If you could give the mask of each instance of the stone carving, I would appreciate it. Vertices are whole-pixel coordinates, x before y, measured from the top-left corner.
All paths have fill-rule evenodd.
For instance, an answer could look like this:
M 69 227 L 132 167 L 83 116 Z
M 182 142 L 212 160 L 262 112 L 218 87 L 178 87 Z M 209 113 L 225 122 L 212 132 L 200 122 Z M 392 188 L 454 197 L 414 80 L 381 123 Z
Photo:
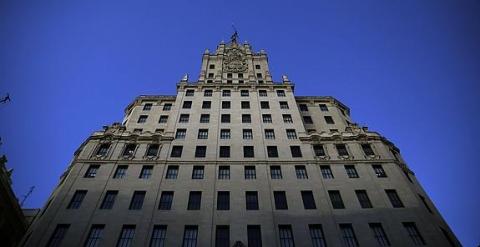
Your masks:
M 245 54 L 238 48 L 233 47 L 226 51 L 225 57 L 224 60 L 224 70 L 228 72 L 238 73 L 239 72 L 243 72 L 247 70 L 248 66 L 246 61 Z

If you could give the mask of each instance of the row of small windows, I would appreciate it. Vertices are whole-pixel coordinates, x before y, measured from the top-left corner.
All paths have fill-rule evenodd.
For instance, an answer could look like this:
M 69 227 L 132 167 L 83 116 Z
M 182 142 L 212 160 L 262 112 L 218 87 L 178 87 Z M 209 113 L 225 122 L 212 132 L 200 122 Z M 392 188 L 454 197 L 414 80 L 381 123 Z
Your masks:
M 143 111 L 151 111 L 153 104 L 151 103 L 146 103 L 143 107 Z M 249 90 L 241 90 L 239 94 L 243 97 L 249 97 Z M 210 108 L 211 101 L 203 101 L 202 108 L 206 109 Z M 269 101 L 262 101 L 261 104 L 262 109 L 269 109 Z M 172 107 L 172 103 L 166 103 L 163 107 L 163 111 L 169 111 Z M 187 109 L 191 108 L 192 101 L 185 101 L 182 107 Z M 308 106 L 305 104 L 299 104 L 299 109 L 304 112 L 308 111 Z M 204 90 L 204 97 L 211 97 L 213 93 L 213 90 Z M 222 90 L 222 96 L 227 97 L 231 96 L 231 90 Z M 287 102 L 280 102 L 280 109 L 289 109 Z M 284 90 L 277 90 L 277 96 L 281 97 L 285 97 L 286 95 Z M 328 108 L 326 104 L 319 104 L 320 110 L 323 111 L 328 111 Z M 259 90 L 259 96 L 264 97 L 268 95 L 266 90 Z M 230 101 L 223 101 L 228 103 L 222 103 L 222 107 L 225 106 L 224 108 L 230 108 Z M 194 90 L 187 90 L 186 96 L 194 96 Z M 246 105 L 245 100 L 242 104 Z
M 94 224 L 91 227 L 88 235 L 84 243 L 84 247 L 91 247 L 100 246 L 104 238 L 105 224 Z M 339 225 L 343 247 L 358 247 L 359 243 L 352 224 L 348 223 L 343 223 Z M 149 242 L 149 247 L 161 247 L 166 246 L 167 234 L 168 225 L 154 225 Z M 311 246 L 318 247 L 327 247 L 326 237 L 321 224 L 309 224 L 308 229 L 310 237 Z M 119 234 L 116 247 L 128 247 L 133 246 L 133 242 L 136 234 L 136 225 L 123 225 Z M 368 223 L 371 234 L 370 236 L 374 239 L 378 246 L 391 246 L 390 240 L 380 222 Z M 413 246 L 422 246 L 427 244 L 417 227 L 415 222 L 403 222 L 401 223 Z M 280 247 L 295 247 L 295 240 L 292 225 L 286 224 L 280 224 L 278 228 Z M 196 247 L 200 235 L 198 225 L 185 225 L 183 233 L 182 247 Z M 216 225 L 215 230 L 215 247 L 227 247 L 231 246 L 230 225 Z M 262 239 L 261 225 L 247 225 L 247 243 L 249 247 L 259 247 L 263 246 Z M 59 224 L 56 227 L 47 245 L 49 247 L 56 247 L 60 246 L 70 227 L 70 224 Z M 449 241 L 450 238 L 444 229 L 440 228 Z
M 209 67 L 209 69 L 215 69 L 215 64 L 210 64 Z M 257 64 L 255 65 L 255 69 L 261 69 L 261 65 Z
M 277 165 L 270 165 L 270 171 L 271 179 L 281 179 L 283 178 L 281 166 Z M 295 165 L 295 172 L 297 179 L 309 179 L 305 165 Z M 138 177 L 141 179 L 148 179 L 152 176 L 153 170 L 153 165 L 144 165 Z M 191 179 L 204 179 L 204 166 L 198 165 L 194 165 Z M 334 179 L 335 177 L 329 165 L 321 165 L 320 168 L 322 177 L 325 179 Z M 120 179 L 125 177 L 127 173 L 128 165 L 118 165 L 113 177 L 115 179 Z M 179 166 L 171 165 L 167 167 L 166 179 L 177 179 Z M 245 179 L 256 179 L 256 170 L 255 166 L 244 166 L 244 175 Z M 219 166 L 218 175 L 218 179 L 230 179 L 230 166 Z M 101 165 L 90 165 L 84 175 L 85 178 L 95 178 Z M 359 175 L 354 165 L 344 165 L 345 171 L 349 178 L 359 178 Z M 372 168 L 377 178 L 386 178 L 387 174 L 381 165 L 377 165 L 373 164 Z
M 170 157 L 175 158 L 181 158 L 183 151 L 183 146 L 175 145 L 171 149 Z M 243 146 L 243 158 L 255 158 L 254 146 Z M 230 158 L 230 146 L 219 146 L 219 158 Z M 195 157 L 200 158 L 206 157 L 207 146 L 196 146 L 195 151 Z M 296 158 L 304 157 L 303 156 L 300 146 L 290 146 L 291 157 Z M 268 157 L 278 157 L 278 151 L 277 146 L 267 146 L 267 151 Z M 251 136 L 251 132 L 247 132 L 247 134 L 244 133 L 244 139 L 250 139 L 254 137 Z
M 263 123 L 272 123 L 272 118 L 271 114 L 262 114 L 262 119 Z M 200 119 L 200 123 L 209 123 L 210 119 L 210 114 L 201 114 Z M 221 123 L 230 123 L 231 119 L 230 114 L 221 114 Z M 180 123 L 188 123 L 190 114 L 181 114 L 179 120 Z M 293 123 L 293 120 L 290 114 L 282 114 L 283 119 L 284 123 Z M 242 114 L 242 123 L 251 123 L 251 114 Z M 136 123 L 146 123 L 147 119 L 148 119 L 148 115 L 140 115 Z M 168 115 L 161 115 L 159 119 L 158 123 L 167 123 L 168 119 Z M 325 122 L 328 124 L 336 124 L 331 116 L 324 116 Z M 304 116 L 303 119 L 306 124 L 313 124 L 313 119 L 309 116 Z M 242 101 L 242 109 L 246 109 L 249 108 L 249 102 L 245 102 L 245 106 Z M 211 104 L 207 104 L 209 109 Z M 228 104 L 228 108 L 230 107 Z M 203 108 L 206 106 L 202 106 Z M 284 108 L 287 109 L 289 108 Z
M 259 210 L 258 191 L 245 191 L 245 210 Z M 128 209 L 131 210 L 142 210 L 146 194 L 146 191 L 134 191 Z M 190 191 L 188 199 L 187 210 L 201 210 L 202 191 Z M 273 191 L 274 205 L 276 210 L 288 210 L 287 196 L 285 191 Z M 174 198 L 174 191 L 162 191 L 158 208 L 160 210 L 171 210 Z M 101 209 L 113 209 L 119 190 L 110 190 L 105 193 L 102 202 L 99 207 Z M 219 210 L 230 210 L 230 191 L 218 191 L 216 209 Z M 328 195 L 333 209 L 346 209 L 345 205 L 339 190 L 328 190 Z M 72 197 L 66 209 L 79 209 L 83 201 L 87 194 L 87 190 L 77 190 Z M 304 209 L 308 210 L 317 208 L 313 192 L 308 190 L 300 191 Z M 385 192 L 393 208 L 403 208 L 404 204 L 397 193 L 395 189 L 386 189 Z M 361 208 L 373 208 L 373 207 L 366 190 L 354 190 Z
M 131 143 L 126 145 L 122 153 L 122 157 L 129 157 L 133 156 L 138 145 Z M 145 156 L 148 157 L 153 157 L 157 156 L 160 148 L 159 144 L 149 144 Z M 350 156 L 346 144 L 335 144 L 335 148 L 339 156 Z M 106 156 L 110 147 L 110 143 L 103 143 L 98 148 L 95 154 L 97 156 Z M 314 155 L 321 157 L 327 155 L 322 144 L 313 144 Z M 364 143 L 360 145 L 366 156 L 374 156 L 375 152 L 369 143 Z M 170 157 L 182 157 L 183 146 L 173 145 Z M 220 146 L 219 155 L 223 158 L 230 157 L 230 146 Z M 290 146 L 291 153 L 292 157 L 303 157 L 300 146 Z M 254 157 L 254 146 L 243 146 L 244 157 Z M 267 146 L 267 153 L 268 157 L 278 157 L 278 153 L 277 146 Z M 195 157 L 205 157 L 206 153 L 206 146 L 197 146 L 196 148 Z M 230 129 L 220 129 L 220 139 L 231 139 L 231 134 Z M 253 134 L 252 129 L 243 129 L 242 133 L 243 139 L 253 139 Z M 199 129 L 197 137 L 199 139 L 208 139 L 208 129 Z M 294 129 L 286 129 L 286 135 L 288 139 L 297 139 L 297 135 Z M 265 139 L 275 139 L 275 133 L 273 129 L 265 129 Z M 187 129 L 177 129 L 176 136 L 177 139 L 185 139 Z
M 231 130 L 229 129 L 221 129 L 220 132 L 220 139 L 231 139 Z M 198 131 L 197 138 L 200 139 L 208 139 L 208 134 L 209 130 L 207 129 L 199 129 Z M 253 130 L 251 129 L 243 129 L 242 132 L 243 139 L 253 139 Z M 175 136 L 176 139 L 185 139 L 187 131 L 187 129 L 177 129 Z M 275 133 L 274 129 L 265 129 L 264 131 L 265 135 L 265 139 L 275 139 Z M 288 139 L 297 139 L 297 135 L 295 129 L 286 129 L 286 135 Z

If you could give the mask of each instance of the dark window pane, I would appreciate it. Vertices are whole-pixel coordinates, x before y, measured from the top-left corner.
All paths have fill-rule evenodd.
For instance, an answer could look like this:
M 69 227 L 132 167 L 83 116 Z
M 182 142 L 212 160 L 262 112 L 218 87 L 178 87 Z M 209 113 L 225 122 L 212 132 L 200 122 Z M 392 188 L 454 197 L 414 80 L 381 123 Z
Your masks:
M 357 196 L 359 202 L 362 208 L 372 208 L 372 205 L 368 196 L 367 192 L 364 190 L 356 190 L 355 192 Z
M 144 179 L 149 179 L 151 177 L 153 169 L 153 166 L 143 166 L 140 174 L 139 178 Z
M 216 229 L 215 242 L 215 247 L 230 247 L 230 231 L 229 226 L 225 226 L 217 225 Z
M 313 192 L 311 191 L 301 191 L 302 198 L 304 207 L 306 209 L 316 209 L 316 204 L 314 199 Z
M 337 144 L 335 145 L 338 153 L 338 155 L 343 156 L 348 156 L 349 154 L 346 148 L 345 144 Z
M 133 225 L 124 225 L 121 232 L 117 243 L 117 247 L 128 247 L 132 245 L 133 240 L 135 233 L 135 226 Z
M 277 210 L 284 210 L 288 209 L 288 206 L 286 197 L 286 193 L 283 191 L 274 191 L 274 195 L 275 207 Z
M 129 208 L 129 210 L 140 210 L 142 209 L 145 196 L 146 192 L 144 191 L 135 191 L 132 197 L 131 202 Z
M 252 146 L 244 146 L 243 149 L 244 153 L 244 157 L 249 158 L 254 157 L 254 147 Z
M 340 224 L 340 228 L 342 233 L 343 245 L 346 247 L 355 247 L 359 246 L 359 244 L 355 234 L 353 228 L 351 224 Z
M 174 192 L 172 191 L 163 191 L 160 198 L 160 201 L 158 209 L 161 210 L 170 210 L 173 202 Z
M 248 224 L 247 229 L 248 247 L 262 247 L 262 242 L 261 229 L 259 225 L 249 225 Z
M 61 246 L 61 244 L 70 226 L 69 224 L 59 224 L 55 229 L 49 240 L 47 244 L 47 247 L 57 247 Z
M 230 195 L 229 191 L 220 191 L 218 192 L 217 201 L 217 210 L 230 210 Z
M 397 193 L 395 190 L 385 190 L 386 193 L 391 203 L 394 208 L 403 208 L 404 206 Z
M 218 179 L 230 179 L 230 167 L 228 166 L 220 166 L 219 168 L 218 175 Z
M 118 191 L 107 191 L 101 204 L 100 209 L 112 209 L 116 198 L 118 194 Z
M 166 239 L 167 227 L 166 225 L 155 225 L 153 229 L 151 238 L 150 243 L 150 247 L 165 247 L 166 243 Z
M 84 176 L 86 178 L 93 178 L 95 177 L 100 166 L 98 165 L 90 165 L 86 172 Z
M 203 179 L 204 177 L 204 166 L 194 166 L 192 172 L 192 179 Z
M 357 172 L 355 166 L 351 165 L 346 165 L 344 166 L 347 174 L 349 178 L 357 178 L 359 177 Z
M 296 177 L 299 179 L 308 179 L 308 175 L 306 169 L 306 167 L 302 165 L 298 165 L 300 166 L 295 166 Z
M 279 232 L 280 246 L 283 247 L 293 247 L 295 246 L 293 234 L 292 229 L 290 225 L 279 225 Z
M 202 192 L 198 191 L 191 191 L 189 195 L 189 199 L 188 203 L 187 210 L 200 210 L 201 204 L 201 196 Z
M 326 245 L 324 233 L 321 225 L 317 224 L 313 225 L 309 225 L 309 229 L 310 235 L 312 242 L 312 246 L 315 247 L 326 247 Z
M 270 166 L 270 171 L 272 180 L 273 179 L 282 179 L 282 175 L 281 168 L 280 166 Z
M 198 226 L 185 226 L 184 234 L 183 239 L 182 247 L 196 247 L 197 245 L 198 230 Z
M 166 179 L 176 179 L 178 175 L 178 166 L 168 166 L 166 175 Z
M 331 202 L 334 209 L 344 209 L 345 207 L 342 199 L 341 196 L 340 192 L 335 190 L 330 190 L 332 191 L 328 191 Z
M 183 146 L 173 146 L 172 149 L 171 153 L 171 157 L 181 157 L 183 149 Z
M 332 172 L 330 168 L 331 167 L 327 165 L 324 165 L 320 166 L 320 167 L 322 175 L 323 178 L 326 179 L 333 179 L 334 177 Z
M 114 174 L 114 179 L 120 179 L 125 177 L 126 175 L 126 174 L 128 167 L 127 165 L 122 165 L 118 166 Z
M 411 222 L 404 222 L 403 225 L 407 232 L 411 240 L 415 246 L 427 245 L 424 239 L 421 235 L 415 223 Z
M 84 247 L 96 247 L 100 246 L 101 242 L 103 238 L 103 231 L 105 226 L 103 225 L 92 225 L 87 238 L 84 244 Z
M 379 223 L 369 223 L 369 226 L 376 241 L 379 247 L 380 246 L 390 246 L 390 243 L 388 238 L 381 224 Z
M 78 209 L 80 206 L 83 200 L 87 193 L 87 191 L 85 190 L 77 190 L 74 194 L 67 208 L 68 209 Z
M 259 209 L 258 200 L 258 193 L 255 191 L 247 191 L 245 195 L 246 195 L 246 210 L 257 210 Z
M 255 166 L 246 166 L 245 165 L 244 170 L 245 179 L 256 179 L 256 171 Z

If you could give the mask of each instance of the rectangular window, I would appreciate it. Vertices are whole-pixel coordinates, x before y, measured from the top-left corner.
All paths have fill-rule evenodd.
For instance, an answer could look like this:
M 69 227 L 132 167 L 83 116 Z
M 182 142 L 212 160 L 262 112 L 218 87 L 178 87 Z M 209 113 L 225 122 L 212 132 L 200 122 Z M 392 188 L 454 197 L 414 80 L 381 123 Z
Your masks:
M 263 114 L 262 117 L 263 123 L 272 123 L 272 118 L 270 114 Z
M 316 145 L 313 145 L 314 152 L 316 157 L 326 156 L 326 155 L 323 145 L 319 144 L 314 144 Z
M 403 225 L 407 232 L 414 245 L 417 246 L 426 245 L 426 243 L 424 239 L 421 235 L 415 223 L 411 222 L 403 222 Z
M 87 170 L 84 176 L 86 178 L 92 178 L 96 177 L 97 172 L 100 166 L 98 165 L 90 165 Z
M 228 225 L 217 225 L 216 228 L 215 243 L 215 247 L 230 247 L 230 230 Z
M 301 191 L 302 201 L 303 201 L 304 209 L 316 209 L 316 204 L 314 199 L 313 192 L 311 191 Z
M 244 169 L 244 173 L 245 179 L 256 179 L 256 171 L 255 166 L 245 166 Z
M 166 175 L 166 179 L 177 179 L 178 173 L 178 171 L 179 167 L 177 166 L 168 166 Z
M 232 73 L 227 73 L 227 78 L 232 78 Z
M 284 90 L 277 90 L 276 93 L 277 91 L 277 96 L 280 97 L 285 97 L 286 95 Z
M 274 195 L 275 207 L 277 210 L 284 210 L 288 209 L 287 198 L 286 200 L 286 195 L 285 191 L 274 191 Z
M 312 243 L 312 246 L 315 247 L 324 247 L 328 246 L 326 244 L 325 237 L 322 226 L 319 224 L 313 224 L 309 225 L 309 230 Z
M 344 166 L 348 177 L 351 178 L 359 178 L 359 176 L 356 169 L 354 165 L 346 165 Z
M 153 169 L 153 166 L 147 165 L 149 166 L 143 166 L 141 172 L 139 176 L 139 178 L 144 179 L 149 179 L 151 177 Z
M 260 102 L 261 106 L 261 109 L 269 109 L 270 107 L 269 106 L 269 102 L 267 101 L 262 101 Z
M 308 110 L 308 106 L 305 104 L 299 104 L 299 107 L 300 111 L 307 112 Z
M 183 106 L 182 108 L 185 109 L 190 109 L 192 105 L 192 101 L 184 101 Z
M 252 129 L 243 129 L 243 139 L 253 139 L 253 134 Z
M 242 114 L 242 123 L 251 123 L 251 115 L 249 114 Z
M 381 224 L 382 223 L 369 223 L 369 226 L 376 241 L 379 247 L 380 246 L 390 246 L 390 242 Z
M 282 117 L 283 115 L 283 119 L 284 123 L 293 123 L 293 120 L 290 114 L 283 114 Z
M 262 74 L 260 73 L 258 73 L 256 74 L 257 78 L 262 78 Z
M 265 139 L 275 139 L 275 134 L 274 129 L 265 129 Z
M 197 138 L 200 139 L 208 139 L 208 129 L 200 129 L 198 130 L 198 134 Z
M 339 156 L 348 156 L 349 154 L 348 152 L 345 144 L 336 144 L 335 146 L 337 150 Z
M 297 165 L 296 167 L 295 165 L 295 170 L 297 179 L 308 179 L 308 175 L 306 169 L 307 168 L 303 165 Z
M 244 97 L 248 97 L 249 95 L 249 91 L 247 90 L 241 90 L 241 96 Z
M 362 149 L 365 154 L 365 155 L 370 156 L 376 155 L 375 154 L 370 144 L 366 143 L 363 144 L 361 144 Z
M 222 158 L 229 158 L 230 156 L 230 146 L 220 146 L 220 152 L 219 157 Z
M 187 130 L 185 129 L 177 129 L 175 137 L 177 139 L 185 139 L 186 133 Z
M 269 158 L 276 158 L 278 157 L 278 153 L 277 146 L 267 146 L 267 154 Z
M 138 119 L 137 123 L 145 123 L 148 117 L 147 115 L 140 115 Z
M 281 168 L 280 166 L 270 166 L 270 171 L 272 180 L 273 179 L 282 179 L 282 175 Z
M 289 109 L 288 102 L 284 101 L 280 101 L 279 103 L 280 105 L 280 109 Z
M 258 192 L 256 191 L 246 191 L 245 197 L 246 199 L 246 210 L 257 210 L 259 209 L 258 200 Z
M 203 101 L 202 104 L 202 109 L 211 109 L 211 101 Z
M 396 191 L 397 190 L 393 190 L 389 189 L 391 190 L 385 190 L 386 193 L 391 203 L 394 208 L 403 208 L 404 206 L 401 200 Z
M 95 154 L 97 156 L 105 156 L 108 152 L 110 145 L 110 143 L 104 143 L 100 145 L 97 150 Z
M 328 109 L 327 105 L 323 104 L 319 104 L 320 110 L 324 112 L 327 112 L 328 110 Z
M 262 247 L 262 242 L 261 229 L 260 225 L 248 225 L 247 227 L 247 231 L 248 247 Z
M 231 107 L 231 102 L 229 101 L 222 101 L 222 109 L 230 109 Z
M 342 234 L 343 245 L 346 247 L 355 247 L 359 246 L 359 244 L 355 234 L 353 228 L 351 224 L 340 224 L 340 227 Z
M 244 146 L 243 148 L 244 154 L 244 158 L 253 158 L 254 156 L 254 147 L 252 146 Z
M 231 137 L 231 133 L 230 129 L 221 129 L 220 135 L 220 139 L 230 139 Z
M 384 178 L 382 177 L 387 177 L 387 175 L 384 170 L 382 166 L 383 165 L 372 165 L 372 167 L 376 175 L 376 176 L 380 178 L 380 177 Z
M 126 144 L 125 148 L 124 149 L 122 154 L 124 157 L 128 157 L 133 156 L 136 149 L 137 144 L 136 146 L 136 144 L 129 143 L 131 144 Z
M 207 147 L 205 146 L 196 146 L 195 155 L 196 158 L 202 158 L 206 157 L 206 151 Z
M 200 123 L 209 123 L 210 115 L 208 114 L 201 114 L 200 119 Z
M 161 123 L 167 123 L 168 119 L 168 115 L 161 115 L 158 122 Z
M 84 244 L 84 247 L 95 247 L 100 246 L 101 243 L 103 238 L 103 232 L 105 225 L 92 225 L 89 232 L 88 236 Z
M 113 177 L 115 179 L 120 179 L 125 177 L 126 175 L 126 174 L 128 167 L 127 165 L 119 165 L 116 170 Z
M 293 234 L 292 230 L 291 225 L 279 225 L 279 232 L 280 246 L 283 247 L 293 247 L 295 246 Z
M 219 191 L 217 197 L 217 210 L 230 210 L 230 195 L 229 191 Z
M 205 90 L 204 93 L 204 97 L 211 97 L 213 93 L 213 90 Z
M 158 209 L 161 210 L 170 210 L 172 205 L 174 194 L 174 192 L 172 191 L 163 191 L 161 194 L 160 201 Z
M 334 124 L 334 121 L 332 117 L 330 116 L 324 116 L 324 118 L 327 124 Z
M 200 210 L 201 204 L 201 198 L 202 192 L 198 191 L 191 191 L 189 194 L 189 198 L 188 203 L 187 210 Z
M 328 191 L 331 202 L 334 209 L 343 209 L 345 208 L 340 192 L 337 190 L 330 190 Z
M 179 119 L 179 123 L 188 123 L 189 121 L 189 114 L 181 114 Z
M 194 90 L 186 90 L 186 92 L 185 96 L 194 96 Z
M 132 197 L 131 202 L 129 208 L 129 210 L 141 210 L 143 206 L 144 199 L 146 194 L 146 191 L 135 191 Z
M 171 157 L 180 157 L 182 156 L 183 146 L 173 146 L 172 149 L 171 153 Z
M 290 146 L 291 152 L 292 157 L 295 158 L 302 157 L 302 154 L 300 146 Z
M 229 180 L 230 178 L 230 167 L 228 166 L 219 166 L 218 175 L 218 179 L 223 180 Z
M 163 109 L 163 111 L 170 111 L 172 106 L 173 105 L 169 103 L 165 103 L 167 104 L 164 104 Z
M 250 109 L 250 102 L 246 101 L 242 101 L 241 104 L 242 109 Z
M 194 166 L 192 172 L 192 179 L 203 179 L 204 177 L 204 166 Z
M 221 117 L 221 123 L 230 123 L 230 114 L 222 114 Z
M 166 240 L 167 226 L 165 225 L 155 225 L 153 229 L 151 238 L 150 243 L 150 247 L 165 247 L 166 245 Z
M 153 105 L 152 103 L 146 103 L 143 108 L 143 111 L 150 111 Z
M 101 204 L 100 209 L 112 209 L 116 198 L 118 194 L 118 191 L 107 191 Z
M 56 226 L 56 227 L 48 242 L 47 247 L 57 247 L 61 246 L 61 244 L 70 226 L 69 224 L 60 224 Z
M 334 177 L 331 169 L 330 166 L 326 165 L 324 165 L 320 166 L 320 167 L 322 175 L 323 178 L 326 179 L 333 179 Z
M 87 191 L 85 190 L 76 190 L 67 208 L 68 209 L 78 209 L 81 205 L 81 204 L 87 193 Z
M 229 90 L 223 90 L 222 92 L 222 96 L 225 97 L 230 97 L 231 95 L 231 91 Z
M 307 124 L 313 124 L 313 121 L 311 117 L 309 116 L 303 116 L 304 123 Z
M 367 193 L 365 190 L 355 190 L 356 195 L 360 204 L 362 208 L 372 208 L 372 205 Z
M 266 90 L 259 90 L 259 96 L 262 97 L 267 97 L 268 95 Z
M 132 243 L 134 238 L 135 232 L 135 225 L 124 225 L 122 228 L 118 241 L 116 246 L 119 247 L 127 247 L 131 246 Z
M 297 139 L 297 135 L 295 129 L 287 129 L 286 132 L 287 138 L 290 139 Z
M 159 147 L 160 147 L 159 144 L 150 144 L 148 147 L 146 154 L 147 157 L 151 157 L 156 156 L 158 155 Z
M 242 73 L 239 73 L 238 76 L 238 78 L 244 78 Z
M 197 245 L 198 230 L 198 226 L 189 225 L 185 226 L 182 247 L 196 247 Z

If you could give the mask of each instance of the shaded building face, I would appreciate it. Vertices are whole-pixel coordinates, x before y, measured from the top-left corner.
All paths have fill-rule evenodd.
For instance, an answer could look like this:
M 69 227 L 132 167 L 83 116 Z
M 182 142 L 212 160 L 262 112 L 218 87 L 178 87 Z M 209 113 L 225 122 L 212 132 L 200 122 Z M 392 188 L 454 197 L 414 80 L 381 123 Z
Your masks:
M 25 240 L 27 246 L 59 246 L 64 243 L 79 243 L 88 246 L 248 246 L 405 246 L 424 245 L 437 246 L 460 245 L 415 178 L 400 156 L 397 148 L 383 136 L 355 124 L 347 107 L 333 97 L 317 96 L 295 96 L 293 83 L 285 75 L 280 82 L 273 81 L 265 51 L 256 52 L 247 44 L 238 44 L 235 39 L 226 44 L 219 44 L 215 52 L 205 51 L 198 79 L 191 81 L 187 76 L 177 83 L 177 95 L 138 96 L 126 109 L 122 124 L 114 124 L 94 133 L 81 145 L 67 171 Z

